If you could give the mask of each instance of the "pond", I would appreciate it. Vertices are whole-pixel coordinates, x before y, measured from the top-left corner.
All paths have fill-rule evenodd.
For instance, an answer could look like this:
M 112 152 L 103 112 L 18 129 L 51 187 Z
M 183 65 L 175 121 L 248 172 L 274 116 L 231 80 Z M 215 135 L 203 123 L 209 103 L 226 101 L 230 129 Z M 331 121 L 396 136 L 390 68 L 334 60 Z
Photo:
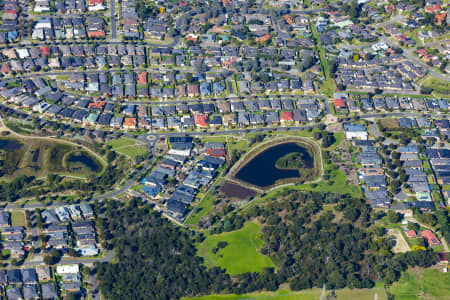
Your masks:
M 91 172 L 98 172 L 101 170 L 101 166 L 99 162 L 98 162 L 92 157 L 86 153 L 82 152 L 75 152 L 69 154 L 66 160 L 67 166 L 70 171 L 82 171 L 86 169 Z
M 18 141 L 14 139 L 0 139 L 0 148 L 1 150 L 10 151 L 14 151 L 18 150 L 23 147 L 23 144 Z
M 290 153 L 302 153 L 305 157 L 309 158 L 304 162 L 304 166 L 309 169 L 314 169 L 314 158 L 310 156 L 307 149 L 294 142 L 288 142 L 273 146 L 265 150 L 258 154 L 239 170 L 235 176 L 238 179 L 260 187 L 266 187 L 274 184 L 279 180 L 300 177 L 299 170 L 289 169 L 280 169 L 275 166 L 278 159 Z

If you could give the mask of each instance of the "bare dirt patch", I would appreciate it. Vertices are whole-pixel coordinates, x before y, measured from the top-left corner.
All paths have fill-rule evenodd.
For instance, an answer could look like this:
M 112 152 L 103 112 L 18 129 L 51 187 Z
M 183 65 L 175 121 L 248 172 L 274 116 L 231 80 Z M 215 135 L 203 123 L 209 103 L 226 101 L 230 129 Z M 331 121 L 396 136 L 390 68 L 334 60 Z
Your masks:
M 407 242 L 399 230 L 400 229 L 388 229 L 388 236 L 392 236 L 395 240 L 395 245 L 392 250 L 395 253 L 402 253 L 407 252 L 411 250 Z
M 222 185 L 221 189 L 225 194 L 227 196 L 231 198 L 245 199 L 250 198 L 256 196 L 257 193 L 254 191 L 233 183 L 227 181 L 226 183 Z

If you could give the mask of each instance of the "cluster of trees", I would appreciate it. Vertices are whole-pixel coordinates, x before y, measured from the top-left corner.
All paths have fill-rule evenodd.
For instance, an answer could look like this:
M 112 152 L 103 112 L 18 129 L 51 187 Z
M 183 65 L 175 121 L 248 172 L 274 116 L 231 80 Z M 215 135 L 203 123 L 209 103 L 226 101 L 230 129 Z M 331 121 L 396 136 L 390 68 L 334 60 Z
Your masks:
M 306 150 L 306 148 L 304 152 L 298 152 L 290 153 L 278 159 L 275 164 L 277 168 L 284 169 L 298 169 L 305 168 L 307 165 L 307 161 L 312 159 L 312 155 L 310 155 Z
M 277 272 L 270 268 L 258 273 L 247 273 L 232 277 L 219 268 L 206 269 L 203 265 L 203 259 L 197 256 L 195 244 L 203 240 L 203 234 L 177 227 L 135 198 L 127 204 L 115 201 L 107 201 L 104 213 L 104 225 L 111 234 L 110 242 L 118 256 L 117 262 L 97 264 L 99 286 L 106 299 L 171 299 L 217 293 L 244 293 L 262 289 L 275 290 L 283 283 L 288 283 L 293 290 L 297 290 L 326 285 L 330 288 L 371 288 L 376 280 L 384 280 L 388 285 L 395 281 L 408 266 L 428 267 L 438 261 L 438 255 L 434 252 L 421 250 L 395 255 L 390 251 L 393 246 L 392 241 L 384 236 L 384 230 L 376 230 L 375 221 L 384 215 L 374 213 L 364 202 L 351 196 L 332 193 L 291 191 L 275 196 L 272 200 L 250 208 L 241 213 L 230 213 L 222 220 L 229 223 L 218 231 L 239 229 L 248 219 L 256 219 L 263 224 L 262 232 L 264 243 L 262 253 L 271 257 L 277 266 Z M 335 211 L 323 211 L 323 204 L 334 203 Z M 221 243 L 216 249 L 227 247 L 227 243 Z
M 353 0 L 346 4 L 343 4 L 342 7 L 342 11 L 347 15 L 349 15 L 354 23 L 359 23 L 358 17 L 360 16 L 361 12 L 361 8 L 357 1 L 355 0 Z
M 145 2 L 137 1 L 136 4 L 136 11 L 139 16 L 142 20 L 146 20 L 147 18 L 156 16 L 157 14 L 157 12 L 154 6 L 143 3 Z
M 115 201 L 110 201 L 106 206 L 106 213 L 108 232 L 112 233 L 111 243 L 119 255 L 117 263 L 104 263 L 97 266 L 100 283 L 99 287 L 106 299 L 177 299 L 183 296 L 193 296 L 201 294 L 221 292 L 231 285 L 230 277 L 219 268 L 207 269 L 202 264 L 202 259 L 196 255 L 196 249 L 194 243 L 199 241 L 200 236 L 192 231 L 181 230 L 152 210 L 148 205 L 142 206 L 138 201 L 132 201 L 127 207 Z
M 393 245 L 389 239 L 375 235 L 370 229 L 377 217 L 365 203 L 349 196 L 342 196 L 336 206 L 336 211 L 342 213 L 343 217 L 339 221 L 335 221 L 335 216 L 331 211 L 321 212 L 323 202 L 312 194 L 296 195 L 300 197 L 292 202 L 274 202 L 261 208 L 266 221 L 263 230 L 263 236 L 265 241 L 264 252 L 272 258 L 280 267 L 277 274 L 280 282 L 289 282 L 291 288 L 296 290 L 322 286 L 324 284 L 331 288 L 369 288 L 373 286 L 375 280 L 383 280 L 389 284 L 398 279 L 401 273 L 409 266 L 421 266 L 426 267 L 435 263 L 438 259 L 436 253 L 424 251 L 416 251 L 399 255 L 393 255 L 390 250 Z
M 444 237 L 446 241 L 450 241 L 450 219 L 448 215 L 448 212 L 446 211 L 438 210 L 440 211 L 436 211 L 437 224 L 438 223 L 439 224 L 441 233 Z
M 0 198 L 10 202 L 16 201 L 16 200 L 29 195 L 30 188 L 34 187 L 37 182 L 36 181 L 34 176 L 29 176 L 21 175 L 9 182 L 0 182 Z
M 323 139 L 322 140 L 322 146 L 325 148 L 330 147 L 336 140 L 334 134 L 334 133 L 326 131 L 327 130 L 320 130 L 322 131 L 318 131 L 314 132 L 313 137 L 317 140 Z

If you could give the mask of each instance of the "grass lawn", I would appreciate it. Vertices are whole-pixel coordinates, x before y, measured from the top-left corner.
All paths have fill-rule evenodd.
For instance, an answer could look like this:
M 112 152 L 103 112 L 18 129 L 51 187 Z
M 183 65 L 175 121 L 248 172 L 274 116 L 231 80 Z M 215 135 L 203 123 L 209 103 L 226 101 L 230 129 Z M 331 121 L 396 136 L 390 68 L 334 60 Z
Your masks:
M 11 222 L 12 226 L 25 226 L 26 228 L 26 219 L 25 214 L 23 210 L 14 210 L 12 211 L 11 212 Z
M 411 299 L 447 299 L 448 295 L 450 295 L 450 273 L 442 273 L 438 270 L 434 269 L 429 269 L 425 270 L 414 270 L 416 271 L 409 270 L 403 273 L 399 281 L 393 284 L 389 291 L 394 294 L 396 299 L 403 299 L 407 300 Z M 423 290 L 425 294 L 424 296 L 419 296 Z
M 340 170 L 334 170 L 331 165 L 324 164 L 324 171 L 330 170 L 330 180 L 323 180 L 315 184 L 308 184 L 296 185 L 290 186 L 273 191 L 268 193 L 262 199 L 264 202 L 264 199 L 269 198 L 277 197 L 277 194 L 283 195 L 286 190 L 290 189 L 301 190 L 306 190 L 326 192 L 338 192 L 344 194 L 351 194 L 355 197 L 358 198 L 362 197 L 362 193 L 360 187 L 355 185 L 351 185 L 346 182 L 346 178 L 344 172 Z
M 281 290 L 274 292 L 258 292 L 240 295 L 231 294 L 229 295 L 214 295 L 201 297 L 181 298 L 185 300 L 258 300 L 262 299 L 275 300 L 319 300 L 322 293 L 322 289 L 309 289 L 306 290 L 295 292 L 287 290 Z M 362 289 L 360 290 L 356 289 L 352 290 L 348 289 L 336 290 L 337 299 L 354 300 L 373 300 L 376 293 L 379 300 L 385 300 L 386 298 L 385 294 L 382 288 L 376 288 L 372 289 Z
M 189 225 L 195 225 L 199 222 L 201 218 L 209 213 L 213 208 L 214 201 L 214 197 L 211 194 L 211 192 L 208 192 L 203 198 L 186 220 L 184 224 Z M 218 179 L 216 185 L 219 184 L 221 179 Z
M 260 225 L 252 222 L 247 222 L 243 228 L 239 230 L 215 235 L 208 236 L 198 247 L 198 254 L 205 258 L 205 265 L 208 267 L 218 266 L 226 269 L 227 273 L 233 275 L 242 274 L 248 272 L 259 272 L 266 268 L 275 266 L 269 257 L 262 255 L 259 251 L 263 244 L 263 241 L 260 236 Z M 221 249 L 215 254 L 211 251 L 222 241 L 229 243 L 226 247 Z
M 342 132 L 336 132 L 335 134 L 334 132 L 335 142 L 329 147 L 324 149 L 327 150 L 332 150 L 334 149 L 341 144 L 344 139 L 344 133 Z
M 422 82 L 422 86 L 430 88 L 434 90 L 432 94 L 439 97 L 447 97 L 450 93 L 450 85 L 436 78 L 430 76 L 430 77 Z
M 108 142 L 107 145 L 111 146 L 111 149 L 119 153 L 130 157 L 134 159 L 139 155 L 146 155 L 148 152 L 147 146 L 143 143 L 141 143 L 134 139 L 128 138 L 122 138 L 124 137 Z
M 384 119 L 380 119 L 380 125 L 385 128 L 390 129 L 395 129 L 399 128 L 399 125 L 397 120 L 392 118 L 388 118 Z
M 226 137 L 224 136 L 209 136 L 207 137 L 202 137 L 202 141 L 206 143 L 207 142 L 211 142 L 224 143 L 225 145 L 226 141 Z

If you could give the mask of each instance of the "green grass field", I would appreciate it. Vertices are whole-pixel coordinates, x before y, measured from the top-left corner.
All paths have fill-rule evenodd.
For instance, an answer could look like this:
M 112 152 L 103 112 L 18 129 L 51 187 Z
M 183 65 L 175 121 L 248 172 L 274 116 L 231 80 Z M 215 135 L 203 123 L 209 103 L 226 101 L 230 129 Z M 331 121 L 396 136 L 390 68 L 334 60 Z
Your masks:
M 383 119 L 380 119 L 380 125 L 385 128 L 388 129 L 395 129 L 399 128 L 399 125 L 397 119 L 387 118 Z
M 447 97 L 450 93 L 450 86 L 446 83 L 434 77 L 429 77 L 422 82 L 422 86 L 427 87 L 433 89 L 433 93 L 432 94 L 437 97 Z
M 266 268 L 275 266 L 269 257 L 262 255 L 259 251 L 263 244 L 260 234 L 260 224 L 249 222 L 241 229 L 236 231 L 213 235 L 208 236 L 198 247 L 198 254 L 205 259 L 205 265 L 208 267 L 218 266 L 226 269 L 228 274 L 235 275 L 250 272 L 259 272 Z M 217 247 L 217 243 L 223 241 L 229 243 L 225 248 L 221 249 L 215 254 L 211 251 Z
M 276 292 L 258 292 L 241 295 L 237 295 L 233 294 L 229 295 L 216 295 L 188 298 L 181 298 L 185 300 L 258 300 L 262 299 L 273 300 L 319 300 L 322 293 L 322 289 L 310 289 L 302 291 L 294 292 L 287 290 L 280 290 Z M 348 289 L 337 290 L 336 293 L 337 298 L 333 299 L 354 300 L 373 300 L 376 293 L 378 296 L 378 300 L 385 300 L 386 296 L 382 288 L 375 288 L 373 289 L 352 290 Z
M 206 215 L 213 209 L 214 199 L 214 198 L 209 191 L 203 198 L 192 213 L 189 216 L 186 220 L 184 224 L 189 225 L 194 225 L 198 223 L 202 217 Z M 217 185 L 220 182 L 218 181 Z
M 263 197 L 257 199 L 251 203 L 248 207 L 258 203 L 267 201 L 269 199 L 275 199 L 284 194 L 289 190 L 300 190 L 311 191 L 332 192 L 330 193 L 338 192 L 344 194 L 350 194 L 357 198 L 362 197 L 362 193 L 360 187 L 355 185 L 351 185 L 346 182 L 346 178 L 344 172 L 340 170 L 334 170 L 331 165 L 324 164 L 324 169 L 325 171 L 329 170 L 331 175 L 330 180 L 323 180 L 317 183 L 313 184 L 309 184 L 293 185 L 280 188 L 269 192 Z
M 138 141 L 134 139 L 128 138 L 122 138 L 124 137 L 108 142 L 107 145 L 111 146 L 111 149 L 119 153 L 127 156 L 133 159 L 140 155 L 146 155 L 148 152 L 147 146 L 143 143 L 141 143 Z
M 339 146 L 342 142 L 344 139 L 344 133 L 342 132 L 336 132 L 338 133 L 334 133 L 335 141 L 332 145 L 327 148 L 324 149 L 326 150 L 332 150 Z
M 25 214 L 23 210 L 14 210 L 12 211 L 11 212 L 11 222 L 12 226 L 25 226 L 26 228 L 26 219 Z
M 443 273 L 435 269 L 427 269 L 429 270 L 410 271 L 404 272 L 398 282 L 394 283 L 390 289 L 390 292 L 395 295 L 395 299 L 409 300 L 418 299 L 450 299 L 450 273 Z

